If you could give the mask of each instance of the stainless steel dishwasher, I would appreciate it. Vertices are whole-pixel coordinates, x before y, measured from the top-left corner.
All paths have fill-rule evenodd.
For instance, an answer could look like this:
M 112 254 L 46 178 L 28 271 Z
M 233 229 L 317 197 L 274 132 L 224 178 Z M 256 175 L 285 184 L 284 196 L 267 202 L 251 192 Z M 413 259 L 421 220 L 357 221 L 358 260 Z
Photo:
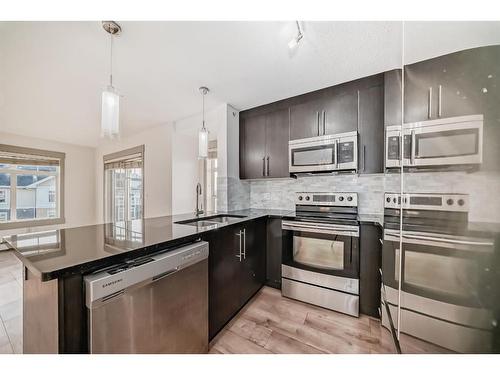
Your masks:
M 86 291 L 86 304 L 88 311 L 89 341 L 90 353 L 207 353 L 208 346 L 208 242 L 199 241 L 171 251 L 157 253 L 122 263 L 86 276 L 84 280 Z

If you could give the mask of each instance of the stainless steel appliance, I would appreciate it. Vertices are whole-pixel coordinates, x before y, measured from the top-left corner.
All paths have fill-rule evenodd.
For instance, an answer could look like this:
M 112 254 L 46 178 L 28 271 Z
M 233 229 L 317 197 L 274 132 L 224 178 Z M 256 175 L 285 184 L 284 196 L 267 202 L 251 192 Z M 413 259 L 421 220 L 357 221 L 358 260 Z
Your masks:
M 357 148 L 358 140 L 358 136 L 356 131 L 333 135 L 329 135 L 289 141 L 289 171 L 291 174 L 298 173 L 321 172 L 344 171 L 356 171 L 358 167 L 358 152 Z
M 200 241 L 171 251 L 157 253 L 99 271 L 84 278 L 86 293 L 86 305 L 88 309 L 89 343 L 91 353 L 207 353 L 208 346 L 208 243 Z
M 283 220 L 282 227 L 284 237 L 282 267 L 282 296 L 299 300 L 355 316 L 359 316 L 359 226 L 357 220 L 357 193 L 314 193 L 296 193 L 296 215 L 294 220 Z
M 398 328 L 398 315 L 401 320 L 399 326 L 400 331 L 457 352 L 490 352 L 492 343 L 492 330 L 493 315 L 489 305 L 492 300 L 491 288 L 487 287 L 494 249 L 494 241 L 485 233 L 472 232 L 468 230 L 469 196 L 461 194 L 397 194 L 386 193 L 385 198 L 385 212 L 382 269 L 384 304 L 382 311 L 382 323 L 389 328 L 391 318 L 394 326 Z M 403 207 L 402 224 L 402 250 L 400 240 L 400 211 Z M 388 314 L 385 304 L 390 308 Z M 398 314 L 398 303 L 401 309 Z
M 423 167 L 482 164 L 483 144 L 483 115 L 472 115 L 432 120 L 403 124 L 402 129 L 404 137 L 404 146 L 403 167 Z M 401 167 L 401 125 L 395 125 L 386 127 L 386 168 Z

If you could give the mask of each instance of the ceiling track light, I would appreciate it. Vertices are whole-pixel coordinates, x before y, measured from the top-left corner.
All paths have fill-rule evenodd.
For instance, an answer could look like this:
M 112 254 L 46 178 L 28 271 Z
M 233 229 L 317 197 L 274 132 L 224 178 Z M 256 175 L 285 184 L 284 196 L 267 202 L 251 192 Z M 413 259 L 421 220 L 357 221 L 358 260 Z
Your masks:
M 109 85 L 103 90 L 102 95 L 101 129 L 101 136 L 112 138 L 119 136 L 119 101 L 120 97 L 113 85 L 113 41 L 114 37 L 120 35 L 122 30 L 119 24 L 113 21 L 103 21 L 102 24 L 103 29 L 110 35 L 110 68 Z
M 302 29 L 298 20 L 294 22 L 296 22 L 297 34 L 294 38 L 292 38 L 288 44 L 289 49 L 293 49 L 296 48 L 303 37 L 304 36 L 303 33 Z

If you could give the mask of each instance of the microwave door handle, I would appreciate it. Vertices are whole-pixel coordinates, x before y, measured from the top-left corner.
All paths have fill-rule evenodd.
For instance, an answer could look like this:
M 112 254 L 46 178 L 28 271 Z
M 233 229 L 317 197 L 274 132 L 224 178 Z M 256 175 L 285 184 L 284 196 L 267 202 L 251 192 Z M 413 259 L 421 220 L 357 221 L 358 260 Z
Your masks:
M 338 152 L 338 139 L 336 139 L 334 143 L 334 151 L 335 165 L 335 169 L 339 169 Z
M 410 164 L 413 165 L 414 165 L 415 161 L 416 143 L 415 130 L 412 130 L 411 133 L 411 160 Z
M 464 245 L 483 246 L 492 246 L 495 244 L 492 242 L 482 242 L 474 241 L 458 240 L 443 238 L 427 236 L 415 235 L 403 234 L 403 238 L 419 240 L 438 242 L 452 244 Z
M 441 117 L 442 113 L 442 85 L 439 85 L 438 88 L 438 117 Z
M 429 87 L 428 94 L 428 119 L 431 119 L 432 117 L 432 87 Z

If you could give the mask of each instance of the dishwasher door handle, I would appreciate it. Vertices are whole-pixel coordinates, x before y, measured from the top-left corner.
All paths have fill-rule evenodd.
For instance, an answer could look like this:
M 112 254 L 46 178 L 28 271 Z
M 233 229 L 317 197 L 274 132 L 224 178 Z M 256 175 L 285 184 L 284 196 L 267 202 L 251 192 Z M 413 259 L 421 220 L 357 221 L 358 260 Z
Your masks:
M 178 271 L 179 271 L 180 267 L 178 266 L 170 270 L 164 272 L 160 274 L 153 277 L 152 280 L 154 282 L 162 279 Z

